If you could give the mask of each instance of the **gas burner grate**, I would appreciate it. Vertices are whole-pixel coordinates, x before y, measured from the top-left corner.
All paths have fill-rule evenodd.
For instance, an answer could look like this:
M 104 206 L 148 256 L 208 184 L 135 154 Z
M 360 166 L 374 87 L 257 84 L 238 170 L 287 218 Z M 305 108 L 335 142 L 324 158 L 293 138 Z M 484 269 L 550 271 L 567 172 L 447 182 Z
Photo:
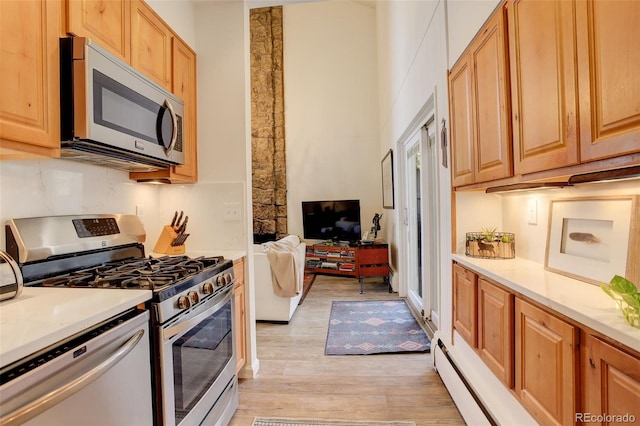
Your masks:
M 186 256 L 166 256 L 158 258 L 127 259 L 105 263 L 101 265 L 76 271 L 63 275 L 43 280 L 42 285 L 49 287 L 76 287 L 149 289 L 154 290 L 162 289 L 190 276 L 196 274 L 205 269 L 214 266 L 223 261 L 223 257 L 206 257 L 190 258 Z

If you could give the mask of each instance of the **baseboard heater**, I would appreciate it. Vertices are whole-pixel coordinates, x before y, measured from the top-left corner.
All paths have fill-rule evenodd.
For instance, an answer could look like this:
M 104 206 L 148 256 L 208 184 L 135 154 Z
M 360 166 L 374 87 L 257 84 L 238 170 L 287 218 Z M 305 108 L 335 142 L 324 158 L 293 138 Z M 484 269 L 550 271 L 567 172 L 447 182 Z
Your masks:
M 437 347 L 445 358 L 448 363 L 459 380 L 464 386 L 469 395 L 472 397 L 477 407 L 482 413 L 490 425 L 494 426 L 498 426 L 499 424 L 489 411 L 458 366 L 445 345 L 439 337 L 437 343 Z M 436 369 L 438 369 L 437 360 L 438 357 L 434 354 L 436 362 Z M 459 409 L 462 413 L 463 411 L 460 406 Z M 454 402 L 456 398 L 452 395 Z M 439 373 L 442 377 L 442 374 L 439 370 Z

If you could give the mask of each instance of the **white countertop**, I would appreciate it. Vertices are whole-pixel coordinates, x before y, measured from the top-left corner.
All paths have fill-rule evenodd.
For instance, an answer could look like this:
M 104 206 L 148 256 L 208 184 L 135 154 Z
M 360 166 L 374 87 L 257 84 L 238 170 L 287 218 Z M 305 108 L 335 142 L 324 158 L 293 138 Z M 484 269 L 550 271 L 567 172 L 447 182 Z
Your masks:
M 220 250 L 212 250 L 208 251 L 188 251 L 184 254 L 191 257 L 204 256 L 223 256 L 225 259 L 234 261 L 246 256 L 246 252 L 242 251 Z
M 596 285 L 590 284 L 545 270 L 543 265 L 527 260 L 518 258 L 506 260 L 500 259 L 484 259 L 468 257 L 462 254 L 453 254 L 452 259 L 461 264 L 547 307 L 613 339 L 630 348 L 640 352 L 640 329 L 633 327 L 626 323 L 617 308 L 615 302 Z
M 203 256 L 207 257 L 222 256 L 227 260 L 231 260 L 234 261 L 246 256 L 246 252 L 238 250 L 234 251 L 230 250 L 215 250 L 195 251 L 187 250 L 183 255 L 190 257 L 198 257 Z M 156 257 L 166 256 L 166 254 L 153 252 L 149 255 Z
M 18 297 L 0 302 L 0 367 L 7 365 L 112 317 L 150 299 L 152 295 L 151 290 L 64 288 L 26 287 Z

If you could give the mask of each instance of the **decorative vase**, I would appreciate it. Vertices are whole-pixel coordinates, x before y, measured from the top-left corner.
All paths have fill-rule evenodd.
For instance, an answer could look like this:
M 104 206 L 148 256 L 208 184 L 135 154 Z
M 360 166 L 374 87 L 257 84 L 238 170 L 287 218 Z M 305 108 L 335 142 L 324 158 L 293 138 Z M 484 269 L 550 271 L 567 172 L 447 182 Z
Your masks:
M 466 234 L 465 256 L 490 259 L 511 259 L 515 257 L 515 234 L 503 232 L 495 232 L 489 237 L 483 232 L 470 232 Z

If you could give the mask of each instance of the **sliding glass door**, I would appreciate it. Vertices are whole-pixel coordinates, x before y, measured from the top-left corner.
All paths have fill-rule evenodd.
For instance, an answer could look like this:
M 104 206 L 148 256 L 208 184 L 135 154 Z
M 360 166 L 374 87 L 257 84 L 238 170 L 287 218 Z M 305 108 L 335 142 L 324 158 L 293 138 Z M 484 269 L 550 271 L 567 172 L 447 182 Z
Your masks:
M 403 225 L 406 256 L 405 267 L 407 279 L 407 297 L 409 302 L 434 329 L 438 327 L 439 300 L 438 275 L 438 227 L 437 214 L 438 210 L 437 199 L 437 152 L 435 144 L 435 135 L 433 121 L 417 130 L 406 142 L 403 147 L 403 184 L 404 188 L 403 201 Z
M 407 262 L 408 279 L 407 286 L 409 299 L 413 306 L 420 311 L 423 305 L 423 279 L 422 260 L 423 256 L 422 237 L 422 203 L 421 140 L 421 131 L 418 131 L 411 139 L 406 147 L 405 188 L 406 186 L 405 227 L 406 239 L 408 243 Z

